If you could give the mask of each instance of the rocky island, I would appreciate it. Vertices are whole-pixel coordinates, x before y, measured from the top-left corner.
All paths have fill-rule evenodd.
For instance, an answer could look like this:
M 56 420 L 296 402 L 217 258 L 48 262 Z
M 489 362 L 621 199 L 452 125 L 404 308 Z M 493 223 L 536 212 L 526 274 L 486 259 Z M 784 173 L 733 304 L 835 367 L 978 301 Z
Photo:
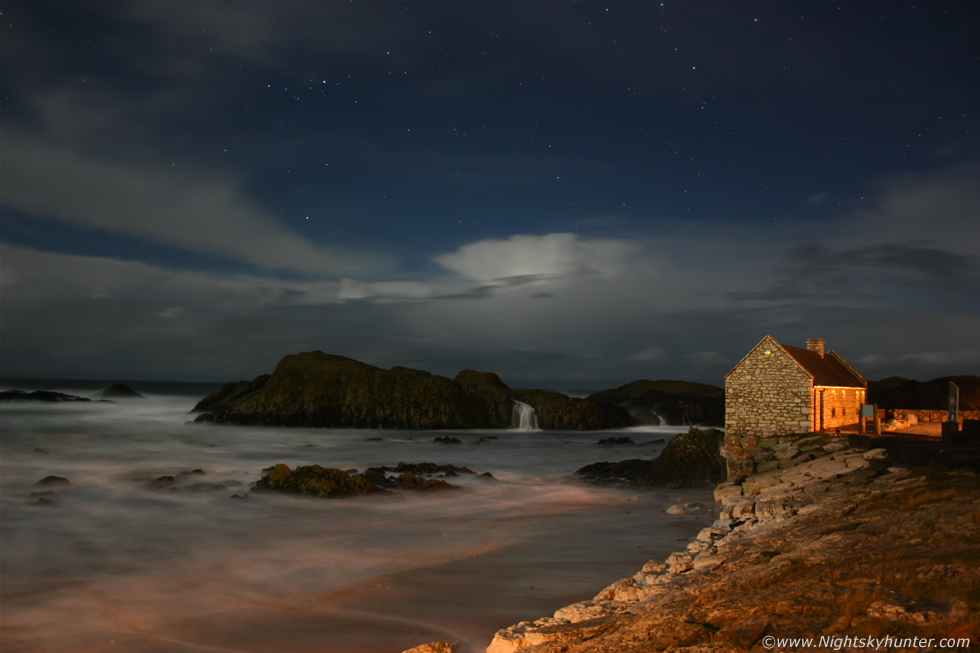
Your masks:
M 724 415 L 721 388 L 678 382 L 637 382 L 641 384 L 662 384 L 651 387 L 622 387 L 579 400 L 556 391 L 510 388 L 494 373 L 463 370 L 452 379 L 422 370 L 400 367 L 383 369 L 342 356 L 313 351 L 284 356 L 272 374 L 264 374 L 250 381 L 229 382 L 194 406 L 198 422 L 315 427 L 425 429 L 506 428 L 515 424 L 515 405 L 526 405 L 534 410 L 538 428 L 549 430 L 598 430 L 652 423 L 657 410 L 682 424 L 695 422 L 703 415 Z M 655 423 L 668 422 L 660 416 Z

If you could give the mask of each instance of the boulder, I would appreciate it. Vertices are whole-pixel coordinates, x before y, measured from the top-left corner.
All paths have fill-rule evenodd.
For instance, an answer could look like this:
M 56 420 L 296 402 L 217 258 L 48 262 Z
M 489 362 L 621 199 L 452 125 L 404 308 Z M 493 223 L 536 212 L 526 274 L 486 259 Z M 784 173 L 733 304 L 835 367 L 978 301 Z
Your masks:
M 596 463 L 579 469 L 576 474 L 594 482 L 611 483 L 622 483 L 642 487 L 662 486 L 673 487 L 701 487 L 717 484 L 725 478 L 725 464 L 719 453 L 724 434 L 719 430 L 690 427 L 687 433 L 678 435 L 670 441 L 655 460 L 632 459 L 614 463 L 606 462 Z

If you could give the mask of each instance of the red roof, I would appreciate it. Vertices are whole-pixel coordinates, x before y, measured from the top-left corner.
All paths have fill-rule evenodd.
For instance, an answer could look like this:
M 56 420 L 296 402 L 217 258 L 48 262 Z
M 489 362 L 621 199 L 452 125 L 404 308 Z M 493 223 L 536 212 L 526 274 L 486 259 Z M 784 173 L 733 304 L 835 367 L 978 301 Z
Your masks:
M 822 357 L 818 353 L 805 349 L 784 345 L 780 346 L 812 377 L 814 386 L 847 387 L 867 388 L 867 381 L 858 373 L 835 351 L 831 351 Z

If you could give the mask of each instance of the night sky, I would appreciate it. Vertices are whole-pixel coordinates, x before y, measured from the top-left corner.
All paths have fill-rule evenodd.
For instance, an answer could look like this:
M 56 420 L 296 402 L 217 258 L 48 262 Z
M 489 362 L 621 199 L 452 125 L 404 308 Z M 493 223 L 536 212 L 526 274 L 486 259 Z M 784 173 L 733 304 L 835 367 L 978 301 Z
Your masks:
M 283 354 L 318 349 L 385 367 L 404 364 L 451 376 L 465 367 L 496 372 L 513 387 L 602 388 L 641 378 L 676 378 L 722 384 L 724 375 L 767 333 L 789 346 L 822 337 L 868 378 L 980 374 L 980 2 L 889 2 L 46 2 L 1 2 L 0 261 L 0 375 L 9 376 L 233 381 L 269 372 Z

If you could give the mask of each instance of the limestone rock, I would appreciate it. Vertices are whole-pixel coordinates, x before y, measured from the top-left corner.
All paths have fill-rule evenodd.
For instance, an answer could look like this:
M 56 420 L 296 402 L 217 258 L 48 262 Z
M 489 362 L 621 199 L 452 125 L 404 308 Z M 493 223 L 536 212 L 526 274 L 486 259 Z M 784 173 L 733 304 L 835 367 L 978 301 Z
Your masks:
M 401 653 L 470 653 L 472 648 L 463 643 L 457 642 L 447 643 L 449 642 L 434 642 L 425 644 L 404 651 Z

